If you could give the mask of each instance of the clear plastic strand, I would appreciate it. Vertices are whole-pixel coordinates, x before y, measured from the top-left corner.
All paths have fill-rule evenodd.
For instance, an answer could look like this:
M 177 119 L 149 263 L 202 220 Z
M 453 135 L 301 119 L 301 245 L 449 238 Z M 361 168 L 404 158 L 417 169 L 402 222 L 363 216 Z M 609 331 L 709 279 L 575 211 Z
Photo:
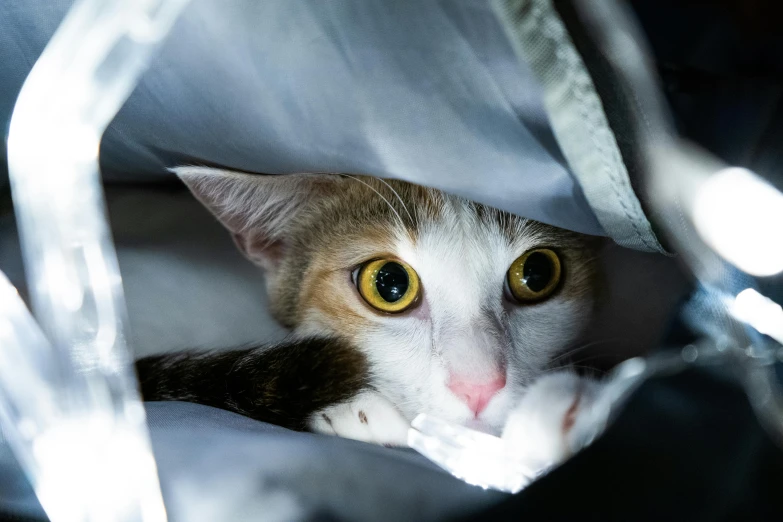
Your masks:
M 139 436 L 136 422 L 118 422 L 104 411 L 96 411 L 84 397 L 84 384 L 62 373 L 58 351 L 48 342 L 16 291 L 4 276 L 0 274 L 0 411 L 0 419 L 9 443 L 32 481 L 39 499 L 51 520 L 165 520 L 165 513 L 157 484 L 155 463 L 145 436 Z
M 452 474 L 468 483 L 489 489 L 494 489 L 511 493 L 516 493 L 545 471 L 532 469 L 509 449 L 505 441 L 497 437 L 439 419 L 429 415 L 421 414 L 414 419 L 408 434 L 408 445 Z
M 40 331 L 7 281 L 1 281 L 0 335 L 3 361 L 0 381 L 3 429 L 52 521 L 166 520 L 143 410 L 136 386 L 125 335 L 125 307 L 117 261 L 106 218 L 97 157 L 101 135 L 133 89 L 155 47 L 166 34 L 188 0 L 77 0 L 34 66 L 21 91 L 12 116 L 8 141 L 8 159 L 11 183 L 31 299 Z

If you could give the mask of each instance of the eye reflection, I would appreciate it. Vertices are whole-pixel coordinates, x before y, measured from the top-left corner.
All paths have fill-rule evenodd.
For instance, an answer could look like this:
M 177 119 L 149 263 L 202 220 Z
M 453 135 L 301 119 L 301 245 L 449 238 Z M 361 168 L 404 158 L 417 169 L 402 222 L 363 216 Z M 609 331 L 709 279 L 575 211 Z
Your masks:
M 409 279 L 406 270 L 399 264 L 395 262 L 388 262 L 380 268 L 376 277 L 376 287 L 379 294 L 386 301 L 392 303 L 397 301 L 402 298 L 407 291 L 409 286 Z
M 368 262 L 360 268 L 357 280 L 357 286 L 360 294 L 369 305 L 383 312 L 396 313 L 406 310 L 418 300 L 420 284 L 417 274 L 409 265 L 400 261 L 384 259 L 380 259 Z
M 507 273 L 508 288 L 513 298 L 520 304 L 527 304 L 540 301 L 550 296 L 559 285 L 562 271 L 560 258 L 554 251 L 544 248 L 528 251 L 513 262 Z

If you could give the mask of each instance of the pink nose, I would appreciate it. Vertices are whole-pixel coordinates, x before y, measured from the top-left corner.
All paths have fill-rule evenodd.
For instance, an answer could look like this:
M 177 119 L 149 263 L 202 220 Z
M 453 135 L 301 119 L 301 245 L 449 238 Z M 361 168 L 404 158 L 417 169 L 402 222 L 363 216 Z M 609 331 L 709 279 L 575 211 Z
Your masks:
M 477 417 L 486 407 L 493 396 L 505 386 L 506 382 L 505 376 L 499 376 L 488 382 L 479 383 L 454 377 L 451 378 L 448 387 L 458 398 L 465 402 Z

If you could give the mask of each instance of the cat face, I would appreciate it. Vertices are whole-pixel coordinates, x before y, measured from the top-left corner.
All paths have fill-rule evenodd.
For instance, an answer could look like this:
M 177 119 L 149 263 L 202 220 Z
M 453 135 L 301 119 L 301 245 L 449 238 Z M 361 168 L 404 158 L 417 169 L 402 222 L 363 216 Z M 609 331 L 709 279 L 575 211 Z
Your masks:
M 365 354 L 371 368 L 371 385 L 396 405 L 410 420 L 422 411 L 460 423 L 476 419 L 498 430 L 503 424 L 512 405 L 524 391 L 573 342 L 592 314 L 596 291 L 596 239 L 511 215 L 435 190 L 397 181 L 386 181 L 367 177 L 328 175 L 257 176 L 197 167 L 185 167 L 175 170 L 199 199 L 211 209 L 232 233 L 241 251 L 265 270 L 273 315 L 298 336 L 337 336 L 345 338 Z

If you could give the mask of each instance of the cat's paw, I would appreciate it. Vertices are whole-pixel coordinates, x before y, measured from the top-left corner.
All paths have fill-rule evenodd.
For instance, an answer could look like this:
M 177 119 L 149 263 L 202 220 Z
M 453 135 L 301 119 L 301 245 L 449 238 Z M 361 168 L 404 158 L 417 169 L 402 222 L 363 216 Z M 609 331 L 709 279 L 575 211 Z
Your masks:
M 313 414 L 308 423 L 309 429 L 314 432 L 342 437 L 372 443 L 389 446 L 407 446 L 407 435 L 410 423 L 389 400 L 376 392 L 366 391 L 359 394 L 349 401 L 331 406 Z
M 574 429 L 580 419 L 589 414 L 597 396 L 600 385 L 596 381 L 578 376 L 569 372 L 560 372 L 543 376 L 531 386 L 509 416 L 503 431 L 502 437 L 511 451 L 525 461 L 533 471 L 543 471 L 563 461 L 579 449 L 580 442 Z

